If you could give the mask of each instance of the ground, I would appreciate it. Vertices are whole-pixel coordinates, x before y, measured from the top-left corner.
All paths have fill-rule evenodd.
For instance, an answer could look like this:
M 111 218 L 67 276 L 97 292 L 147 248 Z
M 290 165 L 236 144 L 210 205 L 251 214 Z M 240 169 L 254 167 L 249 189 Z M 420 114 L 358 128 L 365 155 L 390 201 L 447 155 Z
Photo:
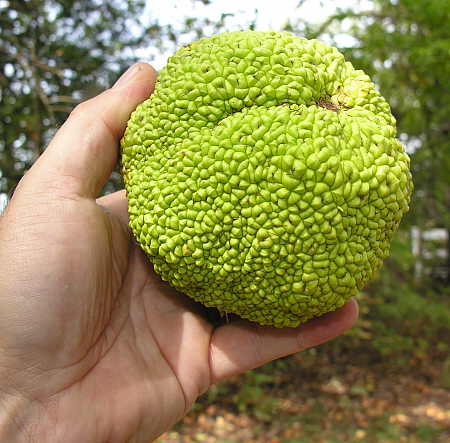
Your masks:
M 377 443 L 419 442 L 442 443 L 450 441 L 450 402 L 449 365 L 438 360 L 428 359 L 424 355 L 420 360 L 400 361 L 392 357 L 384 359 L 373 355 L 373 350 L 361 348 L 355 349 L 326 345 L 272 363 L 214 387 L 198 401 L 190 413 L 172 429 L 159 438 L 158 443 L 185 442 L 219 442 L 310 443 L 352 442 Z

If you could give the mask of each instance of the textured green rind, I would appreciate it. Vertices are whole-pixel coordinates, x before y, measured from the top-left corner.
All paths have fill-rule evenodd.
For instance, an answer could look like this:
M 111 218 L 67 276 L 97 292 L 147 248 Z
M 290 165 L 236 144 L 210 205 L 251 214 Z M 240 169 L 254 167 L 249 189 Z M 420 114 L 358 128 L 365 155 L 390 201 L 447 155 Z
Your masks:
M 314 40 L 309 41 L 286 33 L 245 31 L 221 34 L 184 47 L 173 56 L 159 75 L 154 94 L 133 112 L 122 141 L 122 163 L 129 204 L 130 225 L 136 238 L 164 280 L 198 301 L 264 325 L 293 326 L 339 307 L 365 285 L 388 254 L 390 241 L 408 205 L 412 186 L 408 157 L 396 137 L 395 122 L 388 105 L 365 74 L 353 68 L 336 49 Z

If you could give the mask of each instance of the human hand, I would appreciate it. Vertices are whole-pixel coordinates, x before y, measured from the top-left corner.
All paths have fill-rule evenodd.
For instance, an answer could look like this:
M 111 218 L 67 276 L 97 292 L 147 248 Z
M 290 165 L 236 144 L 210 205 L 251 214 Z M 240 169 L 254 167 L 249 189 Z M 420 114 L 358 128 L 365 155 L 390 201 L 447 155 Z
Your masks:
M 122 442 L 126 441 L 147 442 L 166 430 L 184 415 L 198 396 L 219 380 L 263 364 L 271 360 L 321 343 L 334 337 L 350 327 L 357 315 L 357 305 L 353 300 L 339 310 L 295 328 L 279 329 L 258 326 L 240 320 L 215 328 L 201 315 L 201 308 L 160 280 L 132 238 L 127 225 L 127 202 L 123 191 L 96 199 L 117 161 L 119 140 L 132 110 L 151 93 L 157 75 L 149 65 L 139 63 L 130 69 L 113 88 L 78 106 L 58 132 L 47 149 L 21 181 L 0 223 L 0 441 Z

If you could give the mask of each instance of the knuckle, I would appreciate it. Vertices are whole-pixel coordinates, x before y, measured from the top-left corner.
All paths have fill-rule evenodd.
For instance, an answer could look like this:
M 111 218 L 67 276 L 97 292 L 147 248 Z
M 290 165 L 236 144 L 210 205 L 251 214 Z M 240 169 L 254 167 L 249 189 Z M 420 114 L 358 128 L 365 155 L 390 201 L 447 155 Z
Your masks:
M 90 100 L 79 103 L 73 109 L 70 114 L 70 118 L 77 118 L 86 114 L 90 106 Z

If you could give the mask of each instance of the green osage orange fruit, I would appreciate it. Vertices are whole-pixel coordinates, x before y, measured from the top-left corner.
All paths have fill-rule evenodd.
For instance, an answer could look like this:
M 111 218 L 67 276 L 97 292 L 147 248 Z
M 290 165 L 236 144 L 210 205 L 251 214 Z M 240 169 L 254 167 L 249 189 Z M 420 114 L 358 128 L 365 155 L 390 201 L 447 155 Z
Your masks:
M 154 93 L 132 113 L 121 144 L 123 171 L 129 205 L 130 225 L 135 237 L 161 277 L 177 289 L 207 306 L 214 306 L 224 313 L 233 313 L 263 325 L 294 326 L 341 306 L 368 282 L 389 252 L 390 241 L 408 207 L 412 185 L 408 156 L 396 136 L 396 125 L 388 104 L 375 88 L 369 77 L 346 61 L 338 50 L 323 43 L 280 32 L 243 31 L 216 35 L 181 48 L 160 72 Z

